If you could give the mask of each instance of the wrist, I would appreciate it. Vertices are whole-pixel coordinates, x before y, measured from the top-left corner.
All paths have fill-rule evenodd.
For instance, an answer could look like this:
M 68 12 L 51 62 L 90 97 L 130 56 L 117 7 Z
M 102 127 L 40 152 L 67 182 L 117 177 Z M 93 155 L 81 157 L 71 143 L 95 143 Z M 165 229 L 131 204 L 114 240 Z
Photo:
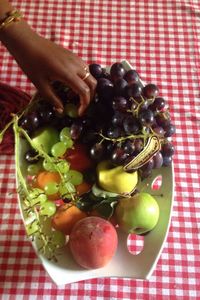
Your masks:
M 1 30 L 0 31 L 0 40 L 8 49 L 13 43 L 17 43 L 21 40 L 28 41 L 31 37 L 34 32 L 28 24 L 24 19 L 21 19 L 17 22 L 13 22 L 6 27 Z M 18 44 L 15 44 L 15 48 L 16 46 Z
M 17 22 L 19 22 L 22 18 L 23 17 L 21 12 L 15 9 L 16 10 L 13 10 L 7 13 L 5 18 L 4 19 L 0 21 L 0 31 L 5 30 L 6 30 L 7 27 L 12 25 Z
M 18 56 L 23 56 L 22 52 L 30 51 L 35 44 L 37 44 L 38 38 L 39 36 L 31 28 L 25 20 L 20 20 L 20 22 L 17 22 L 9 26 L 4 30 L 0 31 L 0 40 L 14 58 L 18 61 Z

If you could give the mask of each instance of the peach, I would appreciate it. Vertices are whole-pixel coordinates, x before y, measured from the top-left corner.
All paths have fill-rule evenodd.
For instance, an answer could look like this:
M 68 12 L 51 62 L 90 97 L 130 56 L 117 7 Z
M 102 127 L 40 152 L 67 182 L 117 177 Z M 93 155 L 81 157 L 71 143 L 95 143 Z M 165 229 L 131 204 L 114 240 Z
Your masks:
M 69 245 L 73 256 L 76 262 L 81 266 L 87 269 L 93 269 L 100 268 L 104 266 L 111 260 L 114 255 L 117 248 L 118 239 L 116 230 L 112 224 L 108 221 L 104 219 L 99 217 L 92 216 L 83 219 L 77 222 L 73 228 L 71 233 L 69 237 Z

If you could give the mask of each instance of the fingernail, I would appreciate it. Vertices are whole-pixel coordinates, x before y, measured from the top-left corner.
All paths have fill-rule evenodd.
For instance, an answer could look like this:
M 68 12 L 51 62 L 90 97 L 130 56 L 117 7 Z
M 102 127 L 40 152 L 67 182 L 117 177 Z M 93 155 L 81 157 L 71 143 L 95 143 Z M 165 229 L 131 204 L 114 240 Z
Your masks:
M 63 112 L 63 109 L 61 108 L 56 108 L 56 111 L 60 114 L 64 113 Z
M 78 115 L 81 116 L 83 115 L 84 111 L 81 109 L 78 110 Z

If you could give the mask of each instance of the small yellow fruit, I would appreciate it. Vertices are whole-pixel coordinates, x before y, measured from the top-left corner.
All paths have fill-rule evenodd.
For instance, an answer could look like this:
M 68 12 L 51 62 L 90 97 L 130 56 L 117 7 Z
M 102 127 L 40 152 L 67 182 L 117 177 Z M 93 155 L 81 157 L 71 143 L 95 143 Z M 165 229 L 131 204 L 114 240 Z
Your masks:
M 130 173 L 124 171 L 122 166 L 114 167 L 111 168 L 110 162 L 108 161 L 103 161 L 99 163 L 97 167 L 97 171 L 98 183 L 101 188 L 107 191 L 118 194 L 129 193 L 134 190 L 137 184 L 138 180 L 138 176 L 137 171 Z

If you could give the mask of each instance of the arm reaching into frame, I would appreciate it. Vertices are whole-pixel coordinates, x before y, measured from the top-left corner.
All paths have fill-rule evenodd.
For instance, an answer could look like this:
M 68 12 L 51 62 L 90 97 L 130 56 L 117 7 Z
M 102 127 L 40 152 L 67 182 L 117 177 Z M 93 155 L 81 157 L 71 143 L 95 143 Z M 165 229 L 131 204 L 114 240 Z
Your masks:
M 40 36 L 21 18 L 15 22 L 12 22 L 8 25 L 0 29 L 0 40 L 15 59 L 21 68 L 38 90 L 41 95 L 48 101 L 52 103 L 55 108 L 58 112 L 62 112 L 63 108 L 62 103 L 52 90 L 51 83 L 56 80 L 67 84 L 75 93 L 79 94 L 80 98 L 79 115 L 82 115 L 90 102 L 94 94 L 96 86 L 96 80 L 89 72 L 87 65 L 82 59 L 70 51 Z M 6 0 L 0 0 L 0 25 L 5 21 L 13 10 L 12 5 Z

